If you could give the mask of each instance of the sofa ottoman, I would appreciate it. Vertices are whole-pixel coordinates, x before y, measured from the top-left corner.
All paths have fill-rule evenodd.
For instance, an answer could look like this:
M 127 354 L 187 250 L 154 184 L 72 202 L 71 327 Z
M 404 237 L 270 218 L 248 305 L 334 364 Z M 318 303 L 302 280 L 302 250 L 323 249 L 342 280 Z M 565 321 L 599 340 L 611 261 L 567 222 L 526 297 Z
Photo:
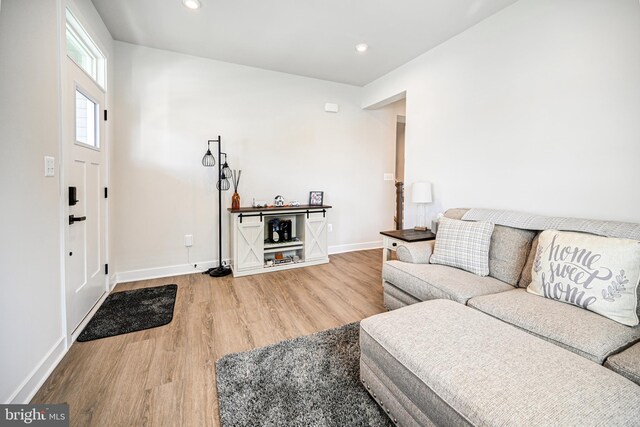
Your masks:
M 394 422 L 401 425 L 635 425 L 640 418 L 640 386 L 602 366 L 476 310 L 450 300 L 431 300 L 362 320 L 360 333 L 361 355 L 361 381 Z

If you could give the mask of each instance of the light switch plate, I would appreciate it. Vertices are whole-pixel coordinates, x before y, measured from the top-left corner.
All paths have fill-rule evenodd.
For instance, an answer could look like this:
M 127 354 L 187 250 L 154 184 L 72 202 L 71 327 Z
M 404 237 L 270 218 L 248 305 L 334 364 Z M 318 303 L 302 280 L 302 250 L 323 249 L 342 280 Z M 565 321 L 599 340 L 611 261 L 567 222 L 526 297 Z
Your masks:
M 384 175 L 383 179 L 386 181 L 394 181 L 394 174 L 392 173 L 384 173 Z
M 51 156 L 45 156 L 44 159 L 44 166 L 45 170 L 44 175 L 46 177 L 54 177 L 55 175 L 55 158 Z

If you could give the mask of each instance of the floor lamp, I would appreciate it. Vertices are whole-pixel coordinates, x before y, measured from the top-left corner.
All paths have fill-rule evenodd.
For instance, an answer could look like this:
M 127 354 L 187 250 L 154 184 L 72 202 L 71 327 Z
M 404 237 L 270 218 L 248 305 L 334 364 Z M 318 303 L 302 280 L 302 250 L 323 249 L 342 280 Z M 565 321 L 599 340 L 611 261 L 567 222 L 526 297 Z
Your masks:
M 217 140 L 208 140 L 208 149 L 202 159 L 202 165 L 206 167 L 215 167 L 216 161 L 210 149 L 210 143 L 218 143 L 218 170 L 216 187 L 218 191 L 218 230 L 219 240 L 218 244 L 219 254 L 219 266 L 208 269 L 202 274 L 208 274 L 213 277 L 221 277 L 231 274 L 231 267 L 223 265 L 222 254 L 222 191 L 229 190 L 230 186 L 229 179 L 232 173 L 226 160 L 227 155 L 221 151 L 221 138 L 219 135 Z M 222 155 L 224 155 L 224 164 L 222 164 Z

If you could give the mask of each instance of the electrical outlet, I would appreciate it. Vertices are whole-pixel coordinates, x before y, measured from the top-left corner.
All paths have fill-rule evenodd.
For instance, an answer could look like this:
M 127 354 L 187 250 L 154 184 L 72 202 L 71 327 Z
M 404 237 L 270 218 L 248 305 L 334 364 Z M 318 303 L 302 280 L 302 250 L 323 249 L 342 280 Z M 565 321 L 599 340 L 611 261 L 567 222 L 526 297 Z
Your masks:
M 394 174 L 392 173 L 384 173 L 383 178 L 384 181 L 394 181 Z
M 184 235 L 184 245 L 185 247 L 189 247 L 193 246 L 193 235 Z
M 330 234 L 333 230 L 333 228 L 332 224 L 327 224 L 327 230 Z

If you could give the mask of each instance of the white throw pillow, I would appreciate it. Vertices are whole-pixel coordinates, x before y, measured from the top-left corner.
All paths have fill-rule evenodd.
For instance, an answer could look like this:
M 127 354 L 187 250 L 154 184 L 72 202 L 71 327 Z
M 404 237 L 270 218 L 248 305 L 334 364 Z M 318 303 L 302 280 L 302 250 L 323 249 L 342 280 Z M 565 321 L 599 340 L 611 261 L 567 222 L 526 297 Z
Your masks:
M 539 241 L 532 270 L 532 282 L 527 288 L 528 292 L 573 305 L 595 312 L 622 324 L 630 326 L 638 325 L 638 284 L 640 280 L 640 242 L 635 240 L 604 237 L 581 233 L 546 230 L 540 234 Z
M 480 221 L 476 222 L 456 220 L 444 217 L 440 219 L 433 254 L 430 260 L 431 264 L 440 264 L 462 269 L 480 276 L 487 276 L 489 272 L 489 248 L 494 227 L 493 223 Z

